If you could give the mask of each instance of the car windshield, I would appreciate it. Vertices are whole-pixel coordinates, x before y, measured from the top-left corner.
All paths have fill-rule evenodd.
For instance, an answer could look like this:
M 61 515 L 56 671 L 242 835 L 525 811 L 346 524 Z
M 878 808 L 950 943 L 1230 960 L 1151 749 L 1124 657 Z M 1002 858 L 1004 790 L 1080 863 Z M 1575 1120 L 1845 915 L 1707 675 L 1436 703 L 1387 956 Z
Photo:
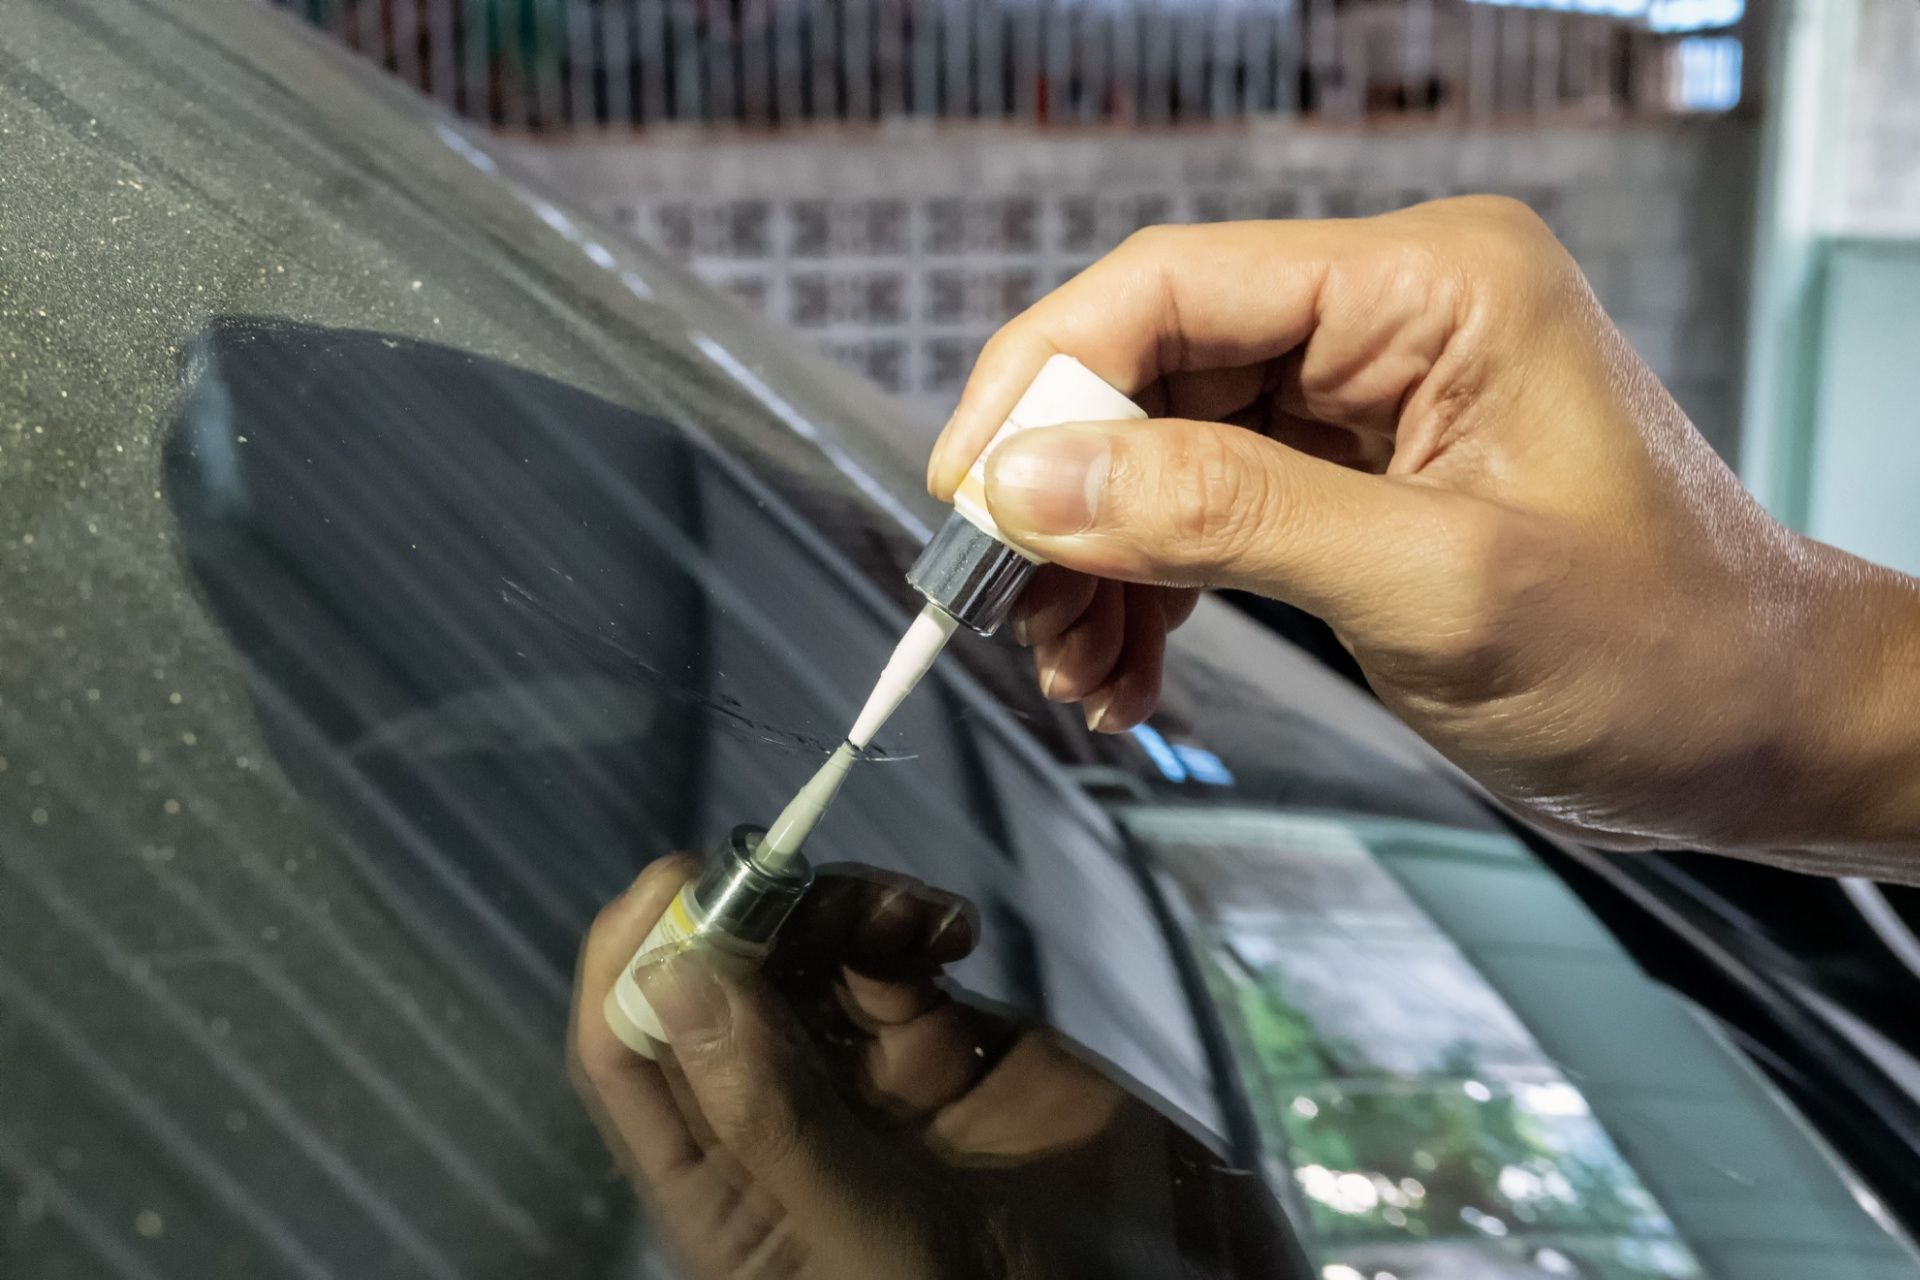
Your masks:
M 0 30 L 0 1176 L 0 1259 L 18 1276 L 702 1276 L 748 1272 L 710 1257 L 739 1189 L 687 1203 L 633 1195 L 567 1076 L 569 1009 L 582 935 L 646 864 L 769 819 L 839 740 L 910 612 L 900 573 L 942 513 L 918 488 L 925 440 L 895 426 L 885 401 L 752 323 L 669 264 L 595 229 L 507 173 L 480 142 L 260 4 L 13 3 Z M 1815 1140 L 1704 1021 L 1639 973 L 1573 897 L 1380 707 L 1248 620 L 1208 606 L 1178 644 L 1163 713 L 1128 740 L 1102 746 L 1039 696 L 1012 646 L 964 636 L 854 775 L 818 838 L 820 922 L 854 884 L 920 884 L 965 900 L 973 949 L 947 965 L 940 999 L 965 1000 L 964 1089 L 911 1104 L 952 1061 L 925 1062 L 884 1097 L 834 1095 L 884 1175 L 850 1185 L 863 1274 L 892 1275 L 903 1202 L 947 1223 L 943 1274 L 979 1274 L 961 1242 L 984 1230 L 1073 1274 L 1667 1278 L 1910 1274 L 1909 1257 Z M 807 1071 L 831 1076 L 883 1033 L 829 1004 L 793 1008 Z M 780 981 L 818 978 L 778 951 Z

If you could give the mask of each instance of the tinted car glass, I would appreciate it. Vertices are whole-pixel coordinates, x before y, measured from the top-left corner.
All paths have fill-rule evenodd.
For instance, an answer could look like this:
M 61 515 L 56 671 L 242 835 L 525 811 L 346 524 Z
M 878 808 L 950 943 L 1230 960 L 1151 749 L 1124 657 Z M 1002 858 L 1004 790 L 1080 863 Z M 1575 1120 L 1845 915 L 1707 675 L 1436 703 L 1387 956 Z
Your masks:
M 873 394 L 782 348 L 691 282 L 513 182 L 484 149 L 261 5 L 93 1 L 10 6 L 0 42 L 0 1065 L 0 1258 L 19 1275 L 602 1275 L 658 1267 L 623 1182 L 570 1092 L 560 1058 L 576 946 L 593 913 L 651 859 L 770 816 L 843 730 L 905 618 L 900 572 L 938 513 L 919 492 L 916 449 Z M 962 640 L 851 782 L 820 840 L 828 856 L 915 875 L 979 905 L 981 947 L 952 974 L 970 992 L 1044 1018 L 1222 1153 L 1216 1173 L 1266 1175 L 1328 1280 L 1461 1274 L 1744 1275 L 1845 1256 L 1863 1277 L 1907 1267 L 1812 1141 L 1712 1036 L 1626 965 L 1586 915 L 1417 741 L 1338 679 L 1244 621 L 1205 609 L 1178 642 L 1163 715 L 1132 739 L 1103 745 L 1038 696 L 1009 646 Z M 1509 982 L 1465 884 L 1524 886 L 1529 910 L 1576 936 L 1529 994 Z M 1683 1039 L 1692 1080 L 1713 1074 L 1715 1139 L 1765 1132 L 1736 1151 L 1659 1153 L 1633 1119 L 1673 1105 L 1657 1069 Z M 1169 1211 L 1159 1202 L 1092 1205 L 1098 1227 L 1122 1243 Z M 1461 1186 L 1414 1197 L 1422 1149 Z M 1596 1016 L 1555 1024 L 1550 1006 L 1579 996 Z M 1446 1160 L 1481 1143 L 1504 1163 Z
M 1128 810 L 1123 821 L 1156 851 L 1245 1079 L 1272 1180 L 1292 1187 L 1297 1213 L 1333 1277 L 1589 1276 L 1620 1280 L 1787 1276 L 1828 1266 L 1848 1275 L 1909 1275 L 1912 1257 L 1865 1218 L 1860 1197 L 1777 1106 L 1767 1085 L 1727 1048 L 1710 1023 L 1651 985 L 1570 894 L 1510 837 L 1422 823 L 1307 812 L 1219 810 L 1199 814 Z
M 502 183 L 458 136 L 417 123 L 345 59 L 257 6 L 31 5 L 7 21 L 0 112 L 7 144 L 4 311 L 5 684 L 0 975 L 7 1087 L 0 1094 L 8 1266 L 26 1274 L 594 1274 L 629 1247 L 630 1203 L 569 1089 L 560 1061 L 574 950 L 594 912 L 654 856 L 773 813 L 843 729 L 900 623 L 846 556 L 898 560 L 913 544 L 912 514 L 831 442 L 797 433 L 801 413 L 731 351 L 736 320 L 670 271 L 591 239 L 551 205 Z M 1101 817 L 972 682 L 952 676 L 925 691 L 896 727 L 919 758 L 863 768 L 836 814 L 835 857 L 906 870 L 974 899 L 991 926 L 958 975 L 972 989 L 1030 1008 L 1047 1007 L 1204 1121 L 1212 1092 L 1169 956 Z M 1048 884 L 1028 893 L 1025 866 L 1044 847 Z M 1101 907 L 1098 931 L 1069 927 L 1090 904 Z

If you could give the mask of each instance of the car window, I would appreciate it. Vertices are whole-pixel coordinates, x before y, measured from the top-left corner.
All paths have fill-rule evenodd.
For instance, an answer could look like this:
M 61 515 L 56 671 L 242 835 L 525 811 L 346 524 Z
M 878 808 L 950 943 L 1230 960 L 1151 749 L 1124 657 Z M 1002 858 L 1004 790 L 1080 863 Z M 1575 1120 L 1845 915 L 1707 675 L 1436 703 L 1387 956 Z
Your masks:
M 0 1176 L 0 1260 L 21 1276 L 676 1275 L 670 1223 L 645 1219 L 572 1089 L 563 1054 L 577 946 L 597 911 L 651 861 L 770 817 L 838 739 L 907 617 L 900 573 L 936 516 L 881 401 L 761 331 L 671 267 L 587 225 L 522 184 L 465 135 L 263 5 L 52 0 L 10 6 L 0 33 Z M 1501 1136 L 1527 1185 L 1479 1167 L 1447 1204 L 1449 1241 L 1542 1204 L 1551 1238 L 1599 1233 L 1563 1256 L 1611 1280 L 1645 1256 L 1715 1269 L 1714 1228 L 1629 1140 L 1619 1109 L 1665 1100 L 1627 1071 L 1616 1104 L 1575 1075 L 1587 1063 L 1488 970 L 1471 913 L 1426 897 L 1394 839 L 1481 850 L 1495 826 L 1438 761 L 1361 695 L 1247 623 L 1206 608 L 1180 640 L 1163 716 L 1119 746 L 1100 746 L 1040 697 L 1011 645 L 965 639 L 903 711 L 822 829 L 822 856 L 940 887 L 974 904 L 979 943 L 950 981 L 1023 1036 L 968 1046 L 990 1068 L 1025 1045 L 1071 1046 L 1071 1077 L 1154 1138 L 1124 1151 L 1135 1179 L 1023 1186 L 1024 1208 L 1072 1226 L 1080 1274 L 1171 1272 L 1170 1227 L 1240 1216 L 1266 1244 L 1200 1231 L 1198 1274 L 1286 1274 L 1308 1251 L 1323 1280 L 1448 1274 L 1405 1233 L 1415 1220 L 1389 1114 L 1366 1142 L 1293 1108 L 1403 1092 L 1467 1145 Z M 1295 849 L 1310 804 L 1350 870 L 1311 913 L 1357 910 L 1351 973 L 1327 972 L 1298 912 L 1238 920 L 1209 912 L 1191 878 L 1215 855 L 1218 807 L 1260 811 L 1258 850 Z M 1793 1225 L 1878 1266 L 1887 1246 L 1795 1123 L 1748 1083 L 1727 1124 L 1787 1135 L 1759 1156 L 1695 1156 L 1707 1201 L 1744 1177 L 1790 1175 L 1810 1207 Z M 991 1183 L 1089 1094 L 1006 1098 L 975 1162 Z M 1426 1038 L 1384 1045 L 1364 1014 L 1419 1006 Z M 1504 1106 L 1456 1093 L 1455 1027 Z M 1375 926 L 1420 941 L 1418 967 L 1373 963 Z M 1618 1061 L 1649 1071 L 1674 1040 L 1622 1038 Z M 1550 881 L 1506 846 L 1461 864 Z M 1613 970 L 1603 991 L 1644 1000 L 1652 988 Z M 1363 979 L 1402 1004 L 1340 1003 Z M 1562 1213 L 1556 1176 L 1591 1193 Z M 807 1039 L 826 1063 L 856 1040 Z M 1310 884 L 1297 857 L 1270 884 Z M 1522 1124 L 1523 1096 L 1559 1126 Z
M 614 1273 L 651 1239 L 569 1084 L 562 1055 L 576 948 L 594 913 L 652 859 L 771 816 L 844 730 L 904 619 L 860 564 L 897 570 L 914 548 L 912 503 L 812 425 L 804 378 L 775 390 L 777 357 L 725 305 L 494 173 L 485 158 L 264 6 L 27 5 L 0 30 L 0 121 L 8 157 L 0 222 L 0 823 L 0 1165 L 3 1255 L 21 1275 L 582 1275 Z M 1161 932 L 1103 816 L 955 663 L 899 717 L 885 758 L 860 769 L 835 814 L 831 857 L 913 875 L 969 898 L 984 919 L 981 945 L 953 974 L 972 993 L 1062 1024 L 1203 1129 L 1213 1122 L 1212 1083 Z

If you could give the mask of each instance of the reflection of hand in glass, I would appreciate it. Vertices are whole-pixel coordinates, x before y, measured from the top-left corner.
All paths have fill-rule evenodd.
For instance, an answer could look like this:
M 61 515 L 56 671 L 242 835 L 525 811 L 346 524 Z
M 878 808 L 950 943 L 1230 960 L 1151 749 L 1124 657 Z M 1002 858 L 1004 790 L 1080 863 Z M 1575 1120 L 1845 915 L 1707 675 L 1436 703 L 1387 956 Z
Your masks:
M 642 985 L 674 1042 L 655 1064 L 630 1053 L 603 1024 L 600 1005 L 619 971 L 693 869 L 684 858 L 658 862 L 596 921 L 581 955 L 571 1041 L 576 1080 L 604 1135 L 693 1276 L 914 1280 L 922 1277 L 1183 1276 L 1289 1276 L 1292 1244 L 1258 1177 L 1223 1166 L 1205 1146 L 1129 1092 L 1053 1034 L 952 999 L 937 982 L 941 965 L 962 958 L 974 944 L 972 915 L 959 898 L 879 874 L 824 874 L 786 926 L 762 976 L 737 980 L 689 950 L 654 967 Z

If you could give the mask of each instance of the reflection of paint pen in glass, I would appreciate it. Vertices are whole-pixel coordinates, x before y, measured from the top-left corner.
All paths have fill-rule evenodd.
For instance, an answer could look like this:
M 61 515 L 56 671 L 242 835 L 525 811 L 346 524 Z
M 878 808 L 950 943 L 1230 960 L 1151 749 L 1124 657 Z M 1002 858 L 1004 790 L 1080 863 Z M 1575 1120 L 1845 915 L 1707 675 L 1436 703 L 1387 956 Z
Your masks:
M 955 492 L 955 510 L 909 570 L 907 580 L 927 601 L 889 658 L 843 744 L 791 800 L 765 832 L 742 826 L 708 860 L 701 873 L 681 890 L 617 980 L 605 1003 L 605 1017 L 625 1044 L 650 1058 L 665 1036 L 637 981 L 648 964 L 687 946 L 709 945 L 717 958 L 750 968 L 771 949 L 775 932 L 810 884 L 811 872 L 800 850 L 842 785 L 855 760 L 927 672 L 960 624 L 990 636 L 1005 619 L 1039 561 L 1003 542 L 984 499 L 984 457 L 994 446 L 1019 430 L 1078 422 L 1145 419 L 1146 413 L 1071 357 L 1051 356 Z
M 700 872 L 681 889 L 617 979 L 603 1006 L 604 1017 L 619 1039 L 636 1052 L 650 1059 L 668 1038 L 638 982 L 647 967 L 693 945 L 706 947 L 714 961 L 743 971 L 755 967 L 771 950 L 776 932 L 812 881 L 805 859 L 790 858 L 777 867 L 764 864 L 757 855 L 766 835 L 758 827 L 740 826 L 709 855 Z
M 649 1058 L 667 1037 L 638 982 L 646 967 L 690 945 L 710 946 L 715 960 L 744 969 L 754 966 L 771 949 L 775 933 L 811 882 L 811 869 L 799 850 L 824 815 L 861 752 L 911 687 L 890 662 L 880 681 L 846 739 L 788 803 L 768 829 L 740 826 L 707 860 L 699 874 L 680 890 L 616 981 L 603 1006 L 609 1025 L 627 1046 Z M 930 647 L 929 663 L 953 628 L 953 622 L 927 622 L 923 616 L 908 630 L 916 652 Z
M 741 826 L 707 859 L 700 873 L 680 890 L 617 979 L 603 1006 L 610 1027 L 628 1047 L 651 1059 L 656 1043 L 668 1040 L 639 983 L 646 967 L 692 945 L 710 947 L 713 960 L 742 970 L 754 967 L 771 950 L 776 932 L 811 883 L 811 869 L 799 850 L 824 815 L 859 754 L 885 717 L 873 721 L 865 713 L 852 734 L 789 802 L 768 829 Z

